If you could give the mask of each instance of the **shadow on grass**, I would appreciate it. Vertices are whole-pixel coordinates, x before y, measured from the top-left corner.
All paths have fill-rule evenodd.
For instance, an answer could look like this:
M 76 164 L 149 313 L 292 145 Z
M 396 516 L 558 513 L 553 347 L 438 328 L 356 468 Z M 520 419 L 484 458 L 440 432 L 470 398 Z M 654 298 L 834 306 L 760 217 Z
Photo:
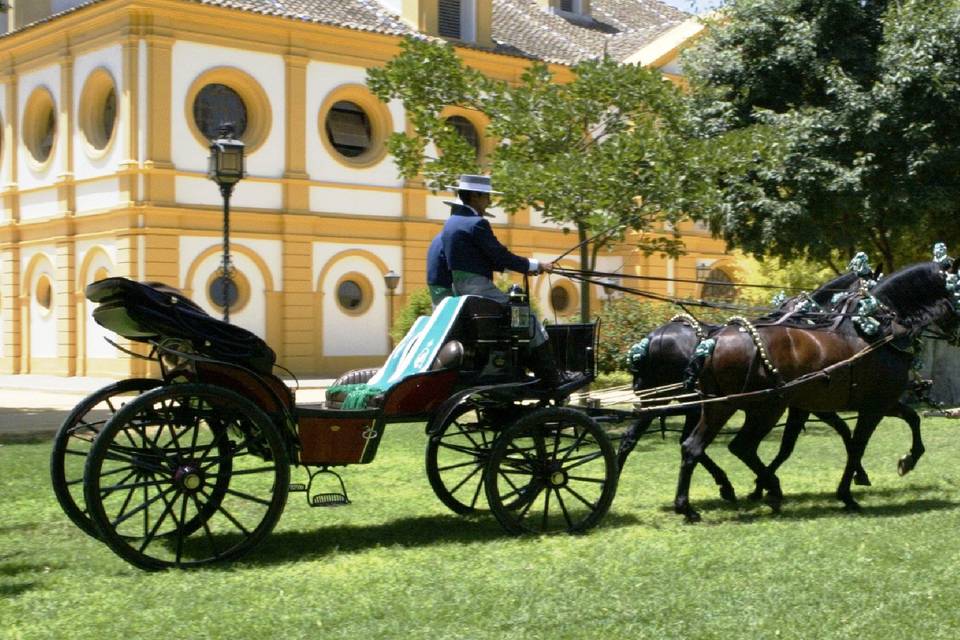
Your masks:
M 763 518 L 771 517 L 788 520 L 812 520 L 822 518 L 831 518 L 846 514 L 853 516 L 876 518 L 887 517 L 899 517 L 939 511 L 948 511 L 960 508 L 960 502 L 939 498 L 924 497 L 931 492 L 942 491 L 941 487 L 933 485 L 921 485 L 904 488 L 888 487 L 873 488 L 869 487 L 854 491 L 854 498 L 859 501 L 876 498 L 893 497 L 903 498 L 906 502 L 867 505 L 861 504 L 860 510 L 846 510 L 833 491 L 786 493 L 779 513 L 774 513 L 764 501 L 748 501 L 742 496 L 737 503 L 729 503 L 716 498 L 696 501 L 693 506 L 709 519 L 709 512 L 736 513 L 732 520 L 725 522 L 748 523 Z M 660 511 L 673 513 L 673 506 L 663 506 Z
M 381 547 L 415 548 L 452 543 L 462 544 L 511 538 L 491 516 L 464 518 L 448 515 L 403 518 L 378 524 L 363 526 L 337 526 L 308 531 L 289 531 L 275 532 L 236 565 L 267 565 L 318 558 L 333 553 L 350 553 Z M 631 526 L 641 522 L 633 514 L 609 513 L 598 527 L 606 528 Z M 232 564 L 222 565 L 210 565 L 210 569 L 229 568 Z
M 0 596 L 5 597 L 15 597 L 35 588 L 37 584 L 33 582 L 26 582 L 28 583 L 10 584 L 6 584 L 0 585 Z

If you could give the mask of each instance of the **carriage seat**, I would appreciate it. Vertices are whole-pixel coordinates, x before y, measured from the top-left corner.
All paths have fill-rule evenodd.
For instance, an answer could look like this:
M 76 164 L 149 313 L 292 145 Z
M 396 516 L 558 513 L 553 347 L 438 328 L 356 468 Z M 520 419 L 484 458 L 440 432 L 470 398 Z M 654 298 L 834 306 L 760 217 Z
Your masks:
M 142 283 L 120 277 L 112 277 L 89 284 L 84 293 L 89 300 L 98 304 L 93 313 L 95 322 L 125 338 L 139 342 L 157 342 L 166 339 L 186 340 L 196 352 L 212 359 L 242 366 L 263 374 L 270 374 L 277 355 L 262 339 L 247 330 L 212 317 L 195 303 L 174 288 L 158 283 Z

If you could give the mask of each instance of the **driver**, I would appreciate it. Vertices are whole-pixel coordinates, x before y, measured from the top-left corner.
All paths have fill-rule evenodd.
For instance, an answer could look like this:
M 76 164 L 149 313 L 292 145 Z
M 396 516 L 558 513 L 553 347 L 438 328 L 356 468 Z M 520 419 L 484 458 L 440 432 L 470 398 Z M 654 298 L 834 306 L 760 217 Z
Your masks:
M 500 193 L 493 190 L 491 180 L 488 176 L 463 174 L 454 189 L 460 202 L 446 202 L 452 209 L 441 233 L 442 249 L 452 276 L 452 288 L 455 295 L 478 295 L 505 304 L 509 301 L 508 295 L 496 287 L 492 280 L 493 272 L 511 271 L 534 274 L 553 271 L 555 264 L 517 256 L 499 242 L 484 216 L 493 217 L 485 212 L 491 201 L 491 194 Z M 533 335 L 531 340 L 530 367 L 546 387 L 554 388 L 561 382 L 546 333 L 539 321 L 533 318 Z

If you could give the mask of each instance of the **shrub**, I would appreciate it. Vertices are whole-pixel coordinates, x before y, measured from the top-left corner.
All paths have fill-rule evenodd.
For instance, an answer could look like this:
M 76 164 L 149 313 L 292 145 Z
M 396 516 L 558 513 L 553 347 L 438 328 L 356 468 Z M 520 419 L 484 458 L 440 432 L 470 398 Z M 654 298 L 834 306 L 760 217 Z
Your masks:
M 394 321 L 390 331 L 390 335 L 395 343 L 399 342 L 407 333 L 417 318 L 422 315 L 431 315 L 432 311 L 432 305 L 429 290 L 426 288 L 415 289 L 409 296 L 407 303 L 399 313 Z

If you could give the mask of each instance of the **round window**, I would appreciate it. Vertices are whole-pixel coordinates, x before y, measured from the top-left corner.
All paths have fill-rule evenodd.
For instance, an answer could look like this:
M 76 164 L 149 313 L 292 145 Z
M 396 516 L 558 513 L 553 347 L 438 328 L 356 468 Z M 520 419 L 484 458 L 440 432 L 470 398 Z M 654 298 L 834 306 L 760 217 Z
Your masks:
M 356 316 L 366 313 L 371 307 L 373 300 L 373 288 L 366 276 L 358 272 L 349 272 L 339 278 L 334 289 L 336 302 L 342 312 Z
M 229 279 L 222 276 L 222 270 L 218 269 L 210 277 L 207 282 L 207 294 L 209 302 L 217 309 L 222 311 L 229 305 L 231 313 L 243 309 L 249 300 L 249 283 L 243 274 L 234 268 Z
M 25 105 L 23 125 L 23 140 L 33 160 L 40 164 L 45 164 L 50 157 L 53 147 L 57 128 L 56 115 L 56 109 L 51 94 L 45 88 L 38 88 L 30 97 Z
M 569 308 L 571 303 L 571 296 L 569 291 L 563 285 L 557 285 L 552 287 L 550 293 L 550 300 L 551 306 L 555 312 L 560 313 L 566 312 Z
M 197 127 L 207 139 L 212 140 L 220 137 L 220 131 L 222 126 L 228 123 L 233 124 L 233 133 L 236 138 L 242 138 L 247 128 L 247 108 L 242 98 L 234 89 L 226 85 L 218 83 L 206 84 L 197 94 L 193 106 L 193 116 Z
M 369 150 L 372 146 L 372 128 L 369 116 L 361 107 L 351 101 L 337 101 L 330 109 L 326 117 L 325 126 L 327 136 L 334 149 L 343 156 L 354 159 Z
M 53 289 L 51 279 L 46 275 L 41 275 L 37 281 L 35 296 L 37 304 L 43 309 L 48 311 L 52 308 L 53 302 Z
M 352 280 L 344 280 L 338 287 L 337 291 L 338 301 L 343 308 L 352 311 L 360 309 L 364 300 L 363 291 L 359 284 Z
M 106 69 L 99 68 L 90 75 L 86 82 L 80 98 L 79 118 L 79 126 L 88 145 L 95 151 L 104 151 L 112 140 L 116 126 L 117 116 L 117 94 L 113 78 Z
M 447 119 L 447 123 L 451 125 L 457 132 L 461 136 L 466 140 L 475 151 L 476 155 L 479 156 L 480 150 L 480 140 L 478 132 L 476 128 L 471 121 L 464 117 L 455 115 Z

